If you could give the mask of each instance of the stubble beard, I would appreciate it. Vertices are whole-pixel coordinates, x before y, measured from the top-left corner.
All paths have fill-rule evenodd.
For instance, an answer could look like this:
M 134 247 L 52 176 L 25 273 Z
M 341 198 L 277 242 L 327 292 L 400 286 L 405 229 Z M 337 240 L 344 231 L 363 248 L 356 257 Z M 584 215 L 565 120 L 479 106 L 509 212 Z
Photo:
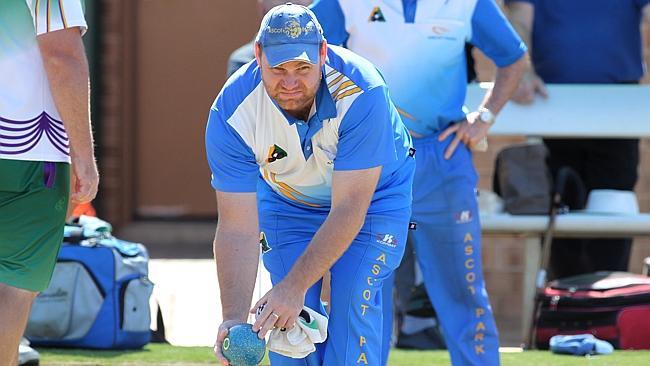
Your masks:
M 301 97 L 297 99 L 282 99 L 280 96 L 282 92 L 276 91 L 272 97 L 281 108 L 288 113 L 293 116 L 299 118 L 298 116 L 304 114 L 308 114 L 310 110 L 314 100 L 317 91 L 315 91 L 308 93 L 304 90 L 300 91 L 303 93 Z

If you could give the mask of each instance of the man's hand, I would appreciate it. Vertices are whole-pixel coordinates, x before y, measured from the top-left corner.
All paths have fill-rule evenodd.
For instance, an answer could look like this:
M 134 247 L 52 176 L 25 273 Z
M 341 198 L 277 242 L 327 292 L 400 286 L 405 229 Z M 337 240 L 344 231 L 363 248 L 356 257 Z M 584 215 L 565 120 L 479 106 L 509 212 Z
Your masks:
M 467 115 L 464 121 L 453 124 L 444 130 L 439 136 L 438 140 L 440 141 L 444 140 L 453 133 L 455 133 L 455 137 L 445 151 L 444 158 L 449 159 L 453 154 L 459 143 L 463 143 L 471 149 L 476 148 L 480 143 L 484 143 L 487 136 L 490 125 L 479 120 L 479 112 L 472 112 Z
M 290 329 L 294 326 L 299 314 L 303 307 L 306 290 L 303 290 L 291 287 L 284 280 L 275 286 L 260 299 L 249 312 L 255 313 L 260 306 L 264 306 L 262 311 L 253 326 L 253 331 L 257 331 L 259 338 L 264 338 L 268 331 L 272 330 L 274 327 Z
M 250 312 L 255 313 L 260 306 L 265 306 L 252 329 L 258 332 L 260 338 L 265 337 L 266 333 L 274 327 L 289 329 L 293 327 L 304 305 L 305 294 L 310 287 L 319 280 L 344 253 L 358 234 L 364 223 L 366 214 L 381 174 L 382 167 L 378 166 L 366 169 L 334 171 L 332 178 L 332 203 L 330 212 L 326 219 L 314 236 L 306 249 L 293 265 L 291 270 L 281 282 L 277 284 L 254 305 Z
M 78 26 L 40 35 L 37 39 L 53 98 L 64 125 L 69 139 L 71 162 L 71 173 L 72 184 L 71 201 L 77 204 L 91 201 L 96 195 L 98 187 L 98 174 L 94 154 L 94 146 L 90 120 L 89 97 L 89 72 L 80 30 Z
M 243 323 L 239 320 L 225 320 L 219 327 L 216 341 L 214 347 L 214 353 L 217 359 L 222 365 L 226 366 L 230 365 L 228 361 L 222 353 L 222 345 L 224 340 L 227 336 L 230 328 L 234 326 Z
M 99 177 L 97 167 L 95 161 L 91 158 L 85 157 L 82 159 L 72 157 L 72 173 L 71 171 L 72 186 L 71 199 L 73 203 L 78 204 L 89 202 L 94 199 L 98 191 Z
M 519 104 L 531 104 L 534 100 L 536 94 L 538 94 L 544 98 L 548 98 L 548 94 L 545 85 L 543 81 L 538 75 L 531 71 L 528 71 L 521 80 L 516 90 L 511 99 L 515 102 Z

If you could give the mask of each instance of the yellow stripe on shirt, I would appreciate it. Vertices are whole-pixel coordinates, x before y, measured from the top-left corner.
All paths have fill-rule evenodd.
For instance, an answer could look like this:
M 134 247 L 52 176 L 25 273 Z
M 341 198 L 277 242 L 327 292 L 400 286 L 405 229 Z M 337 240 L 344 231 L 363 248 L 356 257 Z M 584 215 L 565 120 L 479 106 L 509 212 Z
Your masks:
M 51 7 L 50 1 L 52 0 L 47 0 L 47 19 L 47 27 L 46 31 L 49 32 L 50 30 L 50 5 Z
M 35 28 L 37 35 L 38 33 L 38 13 L 40 2 L 40 0 L 36 0 L 36 4 L 34 10 Z
M 362 91 L 362 89 L 358 87 L 356 87 L 351 89 L 350 89 L 336 96 L 335 101 L 339 101 L 344 98 L 351 95 L 358 93 Z
M 331 88 L 343 79 L 344 75 L 342 74 L 341 74 L 338 76 L 330 82 L 328 84 L 328 88 Z
M 305 201 L 296 196 L 301 196 L 308 197 L 287 184 L 276 180 L 276 174 L 263 169 L 264 179 L 268 182 L 274 183 L 282 195 L 289 199 L 311 207 L 323 207 L 320 205 L 316 204 Z
M 62 21 L 64 28 L 68 28 L 66 18 L 63 4 L 62 0 L 58 0 L 59 8 Z
M 397 110 L 399 114 L 411 120 L 416 120 L 416 118 L 407 112 L 402 109 L 398 107 L 396 107 Z
M 350 80 L 349 80 L 340 84 L 336 91 L 335 90 L 332 94 L 332 96 L 335 100 L 337 96 L 346 88 L 351 86 L 355 86 L 355 84 Z

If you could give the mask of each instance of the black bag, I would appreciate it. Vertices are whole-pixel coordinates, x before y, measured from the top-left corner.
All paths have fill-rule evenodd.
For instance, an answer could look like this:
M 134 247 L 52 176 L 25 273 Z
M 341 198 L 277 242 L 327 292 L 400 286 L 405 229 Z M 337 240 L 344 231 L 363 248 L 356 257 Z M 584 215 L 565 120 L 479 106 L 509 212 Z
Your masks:
M 551 177 L 546 164 L 548 152 L 544 144 L 519 144 L 506 147 L 497 154 L 493 179 L 493 189 L 504 201 L 505 211 L 512 214 L 548 214 L 551 200 Z
M 650 278 L 641 275 L 623 272 L 614 272 L 602 271 L 553 281 L 536 297 L 541 310 L 535 324 L 536 347 L 540 349 L 549 349 L 549 338 L 558 334 L 566 335 L 591 333 L 598 338 L 608 341 L 617 348 L 626 349 L 650 349 Z

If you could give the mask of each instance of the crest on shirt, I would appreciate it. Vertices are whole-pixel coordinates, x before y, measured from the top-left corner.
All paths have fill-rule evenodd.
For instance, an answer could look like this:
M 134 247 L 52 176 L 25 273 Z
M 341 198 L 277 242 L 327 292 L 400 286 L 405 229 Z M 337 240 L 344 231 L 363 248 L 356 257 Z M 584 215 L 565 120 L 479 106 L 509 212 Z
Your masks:
M 375 6 L 372 11 L 369 17 L 369 22 L 384 22 L 386 21 L 384 16 L 379 6 Z
M 432 32 L 437 35 L 440 36 L 441 36 L 449 32 L 449 29 L 443 26 L 434 25 L 432 28 Z
M 269 148 L 269 150 L 267 158 L 267 162 L 270 163 L 275 162 L 273 161 L 279 160 L 286 157 L 287 155 L 286 151 L 285 151 L 280 147 L 275 144 Z
M 260 239 L 259 239 L 262 252 L 262 253 L 266 253 L 272 249 L 269 245 L 264 232 L 260 232 Z

